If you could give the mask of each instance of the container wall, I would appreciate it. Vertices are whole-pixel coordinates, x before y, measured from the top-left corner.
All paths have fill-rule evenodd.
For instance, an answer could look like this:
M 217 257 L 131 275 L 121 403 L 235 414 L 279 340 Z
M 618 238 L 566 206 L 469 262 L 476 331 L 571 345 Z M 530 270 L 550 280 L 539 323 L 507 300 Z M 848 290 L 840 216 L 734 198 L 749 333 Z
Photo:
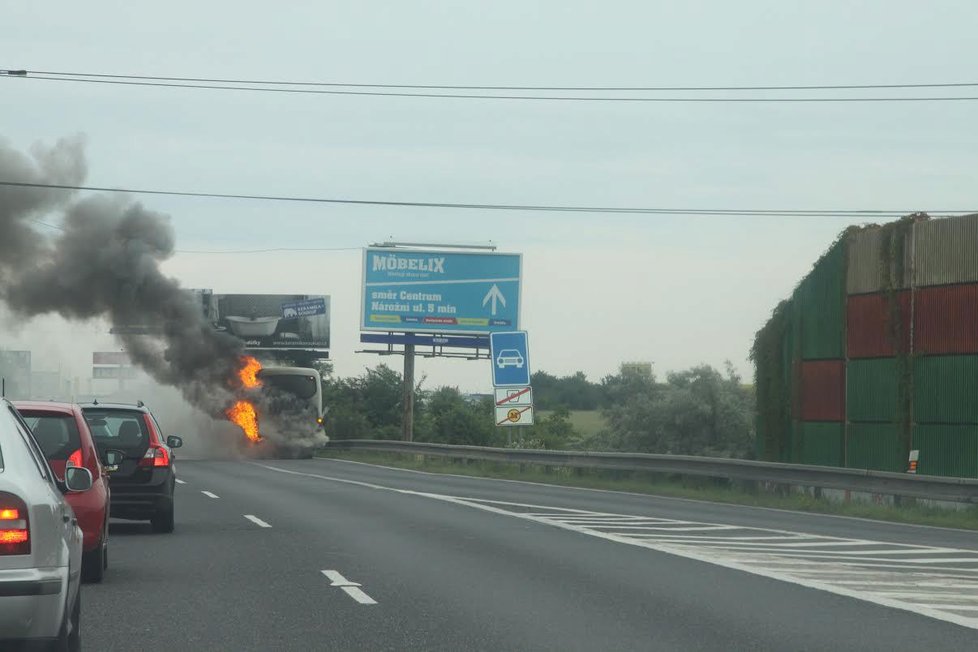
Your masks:
M 950 424 L 978 424 L 978 355 L 962 356 L 926 356 L 915 358 L 913 374 L 913 415 L 915 423 Z
M 924 221 L 916 224 L 914 250 L 915 284 L 919 286 L 940 285 L 978 282 L 978 214 L 961 217 Z
M 884 249 L 887 245 L 881 228 L 872 228 L 855 233 L 848 238 L 846 289 L 848 294 L 876 293 L 886 289 L 902 289 L 910 287 L 910 246 L 904 246 L 905 255 L 903 269 L 897 269 L 895 265 L 884 266 Z
M 898 424 L 849 423 L 846 438 L 846 466 L 850 468 L 868 469 L 897 472 L 904 472 L 908 465 L 908 450 Z
M 844 423 L 822 423 L 800 422 L 801 435 L 799 439 L 800 449 L 797 453 L 795 461 L 805 464 L 828 466 L 842 466 L 843 458 L 843 439 Z
M 818 263 L 797 289 L 795 295 L 800 314 L 801 357 L 806 360 L 839 359 L 844 357 L 845 263 L 845 247 L 840 241 Z
M 914 304 L 914 351 L 923 354 L 971 354 L 978 353 L 978 283 L 965 285 L 943 286 L 923 288 L 916 292 Z M 978 241 L 972 244 L 978 249 Z
M 846 401 L 847 419 L 851 422 L 894 422 L 900 418 L 899 395 L 901 366 L 897 358 L 881 358 L 876 359 L 850 360 L 846 370 Z
M 973 478 L 978 477 L 978 425 L 918 425 L 914 427 L 913 440 L 913 448 L 919 450 L 918 474 Z
M 911 335 L 910 321 L 911 301 L 909 290 L 892 293 L 880 293 L 852 296 L 848 297 L 846 314 L 847 328 L 846 339 L 848 358 L 861 358 L 888 357 L 908 352 Z
M 801 420 L 806 421 L 845 421 L 845 362 L 840 360 L 801 361 Z

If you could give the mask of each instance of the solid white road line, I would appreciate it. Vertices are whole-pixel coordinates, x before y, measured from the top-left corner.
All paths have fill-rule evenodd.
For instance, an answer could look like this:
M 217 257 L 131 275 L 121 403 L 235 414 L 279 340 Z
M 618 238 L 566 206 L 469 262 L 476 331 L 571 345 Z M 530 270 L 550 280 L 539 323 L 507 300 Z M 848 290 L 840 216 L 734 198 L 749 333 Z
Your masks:
M 368 605 L 378 604 L 377 602 L 359 588 L 360 584 L 347 579 L 337 571 L 333 570 L 322 570 L 321 573 L 331 581 L 331 586 L 340 588 L 356 601 L 361 604 Z
M 182 484 L 186 484 L 186 482 L 185 481 L 178 478 L 174 480 L 177 482 L 175 483 Z
M 220 497 L 211 492 L 207 491 L 201 491 L 201 493 L 213 499 L 216 499 Z
M 261 527 L 266 528 L 271 528 L 272 526 L 268 523 L 257 517 L 249 514 L 245 514 L 244 517 L 249 520 Z
M 257 466 L 279 473 L 316 478 L 332 482 L 410 496 L 422 497 L 468 507 L 495 514 L 546 525 L 618 543 L 645 548 L 752 574 L 910 612 L 978 630 L 978 618 L 964 615 L 978 609 L 969 605 L 948 605 L 920 604 L 833 584 L 830 577 L 823 579 L 804 577 L 812 570 L 810 566 L 821 562 L 799 559 L 770 559 L 771 555 L 737 556 L 721 550 L 704 549 L 645 540 L 632 536 L 602 531 L 573 523 L 564 522 L 558 517 L 542 518 L 524 510 L 537 510 L 541 513 L 594 516 L 610 516 L 606 513 L 537 505 L 475 499 L 403 489 L 383 485 L 312 473 L 293 471 L 265 464 L 253 463 Z M 837 569 L 814 569 L 839 575 L 839 569 L 853 569 L 851 575 L 868 574 L 869 569 L 878 566 L 891 568 L 898 563 L 903 571 L 922 567 L 914 565 L 919 559 L 887 559 L 885 565 L 859 559 L 854 569 L 852 564 L 836 563 Z M 978 569 L 943 568 L 935 565 L 950 560 L 926 560 L 932 566 L 924 566 L 932 579 L 944 570 L 960 574 L 970 574 Z M 774 534 L 804 537 L 803 533 L 766 528 L 737 528 Z M 908 549 L 916 547 L 926 554 L 927 546 L 907 545 Z M 508 505 L 519 507 L 520 511 L 505 509 Z M 795 568 L 776 568 L 786 563 Z M 700 525 L 727 525 L 702 523 Z M 959 553 L 972 551 L 959 549 Z

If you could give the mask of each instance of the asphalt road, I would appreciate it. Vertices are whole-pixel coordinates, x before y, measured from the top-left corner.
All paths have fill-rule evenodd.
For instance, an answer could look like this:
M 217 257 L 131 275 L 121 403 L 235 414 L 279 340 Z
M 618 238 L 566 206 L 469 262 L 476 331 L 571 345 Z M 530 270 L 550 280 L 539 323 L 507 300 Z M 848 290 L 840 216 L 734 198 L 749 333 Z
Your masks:
M 87 650 L 896 650 L 974 650 L 978 639 L 978 537 L 974 533 L 655 497 L 416 473 L 338 461 L 179 461 L 176 533 L 154 535 L 147 524 L 112 521 L 109 569 L 103 584 L 83 587 L 83 641 Z

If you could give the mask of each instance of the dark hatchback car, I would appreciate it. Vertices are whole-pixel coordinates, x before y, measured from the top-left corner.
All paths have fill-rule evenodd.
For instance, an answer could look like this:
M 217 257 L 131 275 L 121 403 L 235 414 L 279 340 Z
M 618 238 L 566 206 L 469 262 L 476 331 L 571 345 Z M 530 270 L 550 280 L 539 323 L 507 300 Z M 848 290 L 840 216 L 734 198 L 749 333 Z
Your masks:
M 90 403 L 80 405 L 101 456 L 112 450 L 120 452 L 122 459 L 115 469 L 110 469 L 111 502 L 110 511 L 112 517 L 133 520 L 150 520 L 154 531 L 164 533 L 174 531 L 174 504 L 175 474 L 173 450 L 182 446 L 182 439 L 174 435 L 164 439 L 158 422 L 151 412 L 141 402 L 135 405 Z

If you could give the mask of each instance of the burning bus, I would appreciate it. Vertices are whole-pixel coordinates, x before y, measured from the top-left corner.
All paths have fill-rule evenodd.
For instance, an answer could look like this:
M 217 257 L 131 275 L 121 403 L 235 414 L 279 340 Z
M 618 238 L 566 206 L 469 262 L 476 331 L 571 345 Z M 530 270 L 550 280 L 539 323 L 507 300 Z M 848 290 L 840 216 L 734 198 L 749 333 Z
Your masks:
M 221 294 L 206 290 L 191 290 L 203 318 L 216 331 L 232 335 L 240 341 L 245 352 L 232 388 L 236 399 L 225 411 L 225 416 L 241 428 L 254 452 L 267 456 L 306 457 L 329 440 L 325 435 L 322 379 L 318 371 L 308 366 L 316 359 L 328 357 L 330 326 L 330 297 L 323 295 L 287 294 Z
M 265 367 L 254 356 L 245 356 L 238 374 L 241 384 L 235 401 L 225 412 L 226 417 L 238 426 L 260 454 L 271 457 L 311 457 L 315 450 L 328 442 L 324 423 L 325 411 L 321 376 L 315 368 L 276 366 Z

